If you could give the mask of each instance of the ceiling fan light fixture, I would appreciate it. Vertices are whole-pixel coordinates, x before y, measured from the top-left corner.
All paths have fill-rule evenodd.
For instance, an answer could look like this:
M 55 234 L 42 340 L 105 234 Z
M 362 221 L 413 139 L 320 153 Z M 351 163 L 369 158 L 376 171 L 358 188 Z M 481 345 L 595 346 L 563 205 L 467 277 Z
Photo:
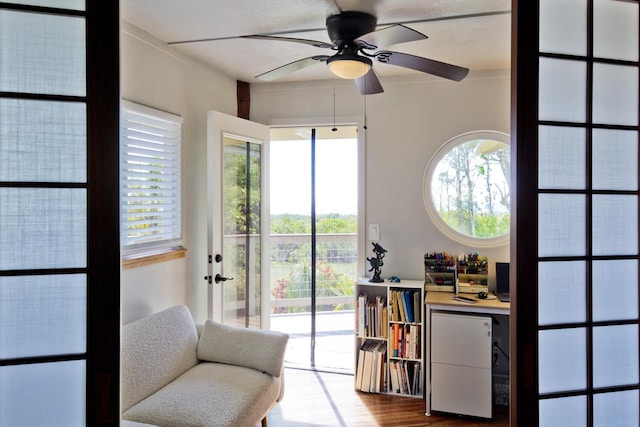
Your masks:
M 372 65 L 371 59 L 363 56 L 345 53 L 337 54 L 327 59 L 328 65 L 333 74 L 344 79 L 356 79 L 366 75 L 369 71 Z

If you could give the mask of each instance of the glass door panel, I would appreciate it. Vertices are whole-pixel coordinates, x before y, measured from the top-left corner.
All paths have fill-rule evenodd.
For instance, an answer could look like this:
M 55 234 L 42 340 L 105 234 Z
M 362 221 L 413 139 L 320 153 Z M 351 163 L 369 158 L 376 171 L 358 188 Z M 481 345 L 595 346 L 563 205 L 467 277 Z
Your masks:
M 311 254 L 311 199 L 312 154 L 311 135 L 309 128 L 301 129 L 272 129 L 270 141 L 270 223 L 271 231 L 270 242 L 271 300 L 270 321 L 271 329 L 290 333 L 286 356 L 286 365 L 305 367 L 310 366 L 312 342 L 311 326 Z
M 263 185 L 262 179 L 264 156 L 269 136 L 269 128 L 261 124 L 214 111 L 208 111 L 207 130 L 208 246 L 207 292 L 208 318 L 218 322 L 247 327 L 268 327 L 268 313 L 261 313 L 261 296 L 265 294 L 260 289 L 269 284 L 260 282 L 265 277 L 265 266 L 261 230 L 268 228 L 268 217 L 262 197 Z
M 270 141 L 271 278 L 271 329 L 289 332 L 290 338 L 286 359 L 287 365 L 351 372 L 353 368 L 354 283 L 357 277 L 357 209 L 358 144 L 355 126 L 340 126 L 334 132 L 330 127 L 272 129 Z
M 316 321 L 315 366 L 344 371 L 353 371 L 354 349 L 353 343 L 354 307 L 354 282 L 357 277 L 357 219 L 358 205 L 357 184 L 358 180 L 357 143 L 354 127 L 343 127 L 334 132 L 328 127 L 316 129 L 315 156 L 316 268 Z
M 223 297 L 223 323 L 247 327 L 260 328 L 261 280 L 261 179 L 262 145 L 225 136 L 223 140 L 223 274 L 228 280 L 221 282 Z

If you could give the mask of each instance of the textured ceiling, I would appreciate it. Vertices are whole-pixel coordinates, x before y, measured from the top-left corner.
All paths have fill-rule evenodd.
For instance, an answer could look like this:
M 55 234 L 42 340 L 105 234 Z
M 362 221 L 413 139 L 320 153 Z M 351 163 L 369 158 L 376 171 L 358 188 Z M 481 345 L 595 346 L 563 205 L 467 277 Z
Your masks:
M 331 54 L 331 51 L 297 43 L 244 39 L 237 38 L 243 35 L 264 34 L 311 39 L 329 42 L 325 27 L 326 17 L 343 11 L 357 10 L 378 16 L 378 29 L 390 24 L 401 23 L 427 35 L 428 39 L 390 46 L 389 50 L 412 54 L 468 68 L 474 71 L 510 68 L 510 0 L 280 0 L 276 1 L 254 0 L 121 0 L 121 16 L 127 21 L 187 54 L 222 71 L 236 79 L 256 83 L 254 76 L 293 61 L 315 55 Z M 330 79 L 332 75 L 324 64 L 319 64 L 291 74 L 278 81 L 296 81 Z M 418 72 L 391 65 L 375 63 L 374 67 L 380 77 Z

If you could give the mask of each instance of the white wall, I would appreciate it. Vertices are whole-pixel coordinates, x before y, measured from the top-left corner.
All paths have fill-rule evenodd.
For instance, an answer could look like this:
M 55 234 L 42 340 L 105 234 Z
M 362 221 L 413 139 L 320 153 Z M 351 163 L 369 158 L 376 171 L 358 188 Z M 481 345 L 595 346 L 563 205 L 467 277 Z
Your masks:
M 449 251 L 453 253 L 476 250 L 453 242 L 437 230 L 430 220 L 423 205 L 421 187 L 425 166 L 437 149 L 450 138 L 472 130 L 495 130 L 509 133 L 509 72 L 475 72 L 460 83 L 419 75 L 382 79 L 386 93 L 366 97 L 366 222 L 380 224 L 381 243 L 388 251 L 383 269 L 384 278 L 394 274 L 406 279 L 423 279 L 422 256 L 427 251 Z M 186 258 L 123 271 L 121 287 L 123 319 L 126 323 L 175 304 L 187 304 L 198 322 L 206 318 L 206 282 L 202 279 L 206 273 L 207 242 L 206 147 L 206 114 L 209 109 L 236 115 L 236 83 L 234 79 L 194 61 L 128 23 L 123 21 L 121 37 L 121 92 L 123 98 L 181 115 L 184 119 L 183 138 L 183 211 Z M 251 120 L 267 124 L 294 121 L 298 124 L 328 124 L 333 118 L 333 80 L 323 82 L 251 85 Z M 337 80 L 336 85 L 336 117 L 363 117 L 365 108 L 364 100 L 351 81 Z M 492 261 L 508 261 L 509 247 L 481 250 Z M 374 255 L 368 247 L 364 256 Z
M 421 188 L 425 169 L 429 161 L 439 147 L 453 137 L 473 130 L 493 130 L 509 133 L 510 117 L 510 82 L 508 69 L 500 71 L 471 73 L 464 81 L 456 83 L 434 77 L 417 75 L 381 79 L 386 92 L 366 97 L 366 223 L 380 224 L 380 244 L 388 250 L 382 270 L 383 276 L 396 275 L 405 279 L 424 280 L 423 254 L 429 251 L 447 251 L 454 254 L 475 251 L 488 256 L 492 271 L 495 261 L 509 261 L 509 245 L 488 249 L 468 247 L 451 240 L 439 231 L 430 220 L 424 206 Z M 333 80 L 324 82 L 251 85 L 251 119 L 265 124 L 295 122 L 307 122 L 314 125 L 314 119 L 333 116 Z M 364 101 L 352 82 L 337 80 L 336 85 L 336 117 L 363 116 L 365 107 Z M 360 256 L 372 256 L 371 245 L 367 243 L 367 253 Z M 490 284 L 493 288 L 495 273 L 490 272 Z
M 208 109 L 236 115 L 236 80 L 194 61 L 134 26 L 123 21 L 121 35 L 121 96 L 126 99 L 181 115 L 184 119 L 183 132 L 183 227 L 184 242 L 188 252 L 185 258 L 122 271 L 121 292 L 123 324 L 176 304 L 187 304 L 196 320 L 203 321 L 206 316 L 206 283 L 203 279 L 207 271 L 206 256 L 207 203 L 206 180 L 206 117 Z

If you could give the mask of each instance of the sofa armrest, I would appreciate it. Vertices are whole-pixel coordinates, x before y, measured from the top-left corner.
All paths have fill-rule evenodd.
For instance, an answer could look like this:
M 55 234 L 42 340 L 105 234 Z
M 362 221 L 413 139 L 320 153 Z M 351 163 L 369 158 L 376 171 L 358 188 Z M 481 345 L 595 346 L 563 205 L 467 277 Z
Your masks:
M 272 331 L 250 329 L 224 325 L 208 320 L 204 325 L 198 342 L 197 355 L 200 360 L 243 366 L 267 373 L 274 377 L 279 377 L 283 369 L 285 351 L 289 336 L 284 333 Z

